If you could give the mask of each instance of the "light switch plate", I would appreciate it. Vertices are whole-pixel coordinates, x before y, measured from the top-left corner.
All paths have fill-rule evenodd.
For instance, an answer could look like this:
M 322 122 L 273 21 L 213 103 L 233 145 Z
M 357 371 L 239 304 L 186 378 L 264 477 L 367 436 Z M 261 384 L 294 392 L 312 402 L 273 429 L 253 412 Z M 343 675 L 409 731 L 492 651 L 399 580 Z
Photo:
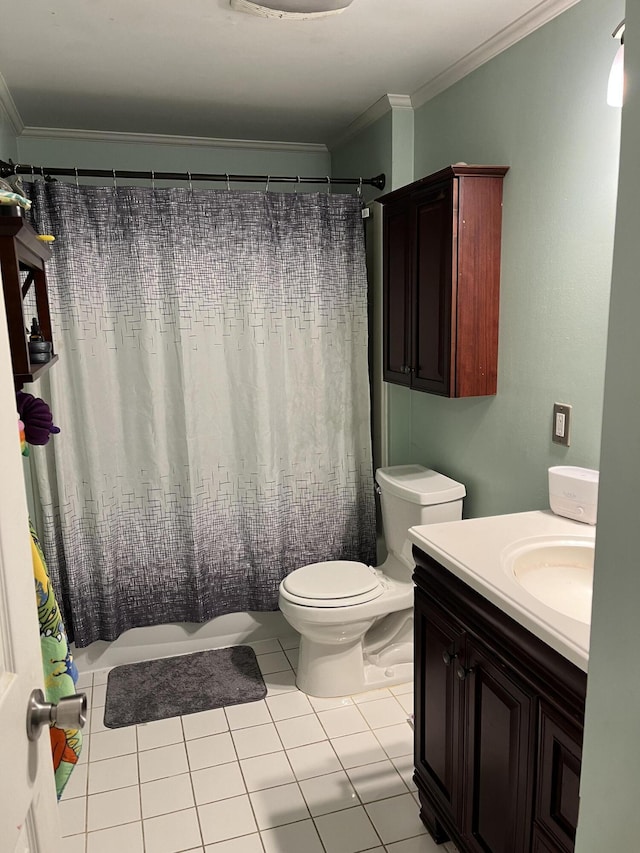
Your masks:
M 571 415 L 572 406 L 568 404 L 555 403 L 553 409 L 552 436 L 552 442 L 566 446 L 570 446 L 570 437 Z

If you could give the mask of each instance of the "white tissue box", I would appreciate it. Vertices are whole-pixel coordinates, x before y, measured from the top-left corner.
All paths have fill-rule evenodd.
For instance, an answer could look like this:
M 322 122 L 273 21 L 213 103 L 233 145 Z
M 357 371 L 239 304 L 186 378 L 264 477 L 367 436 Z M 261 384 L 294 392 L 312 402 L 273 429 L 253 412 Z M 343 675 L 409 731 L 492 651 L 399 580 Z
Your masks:
M 568 466 L 556 466 L 548 469 L 549 483 L 549 496 L 550 508 L 555 514 L 592 525 L 596 524 L 599 476 L 598 470 Z

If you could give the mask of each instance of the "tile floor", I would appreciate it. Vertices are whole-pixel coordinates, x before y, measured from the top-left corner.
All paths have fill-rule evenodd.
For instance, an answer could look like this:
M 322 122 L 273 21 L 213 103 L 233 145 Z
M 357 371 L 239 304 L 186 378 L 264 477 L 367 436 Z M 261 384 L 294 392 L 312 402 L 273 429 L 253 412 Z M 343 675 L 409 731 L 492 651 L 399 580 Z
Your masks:
M 266 700 L 110 731 L 103 726 L 107 670 L 82 675 L 78 687 L 88 694 L 91 709 L 82 756 L 60 803 L 66 853 L 361 853 L 457 853 L 452 845 L 436 847 L 419 820 L 416 789 L 412 782 L 412 731 L 407 721 L 413 700 L 411 684 L 338 699 L 317 699 L 305 696 L 295 686 L 297 639 L 252 642 L 268 689 Z

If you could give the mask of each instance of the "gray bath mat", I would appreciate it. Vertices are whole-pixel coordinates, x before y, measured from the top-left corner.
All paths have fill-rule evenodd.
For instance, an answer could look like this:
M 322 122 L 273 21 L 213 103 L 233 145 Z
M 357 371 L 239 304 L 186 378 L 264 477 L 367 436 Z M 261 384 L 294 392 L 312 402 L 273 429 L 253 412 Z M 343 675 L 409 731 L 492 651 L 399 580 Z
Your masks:
M 120 666 L 110 671 L 107 684 L 104 721 L 106 727 L 117 728 L 263 699 L 266 694 L 266 688 L 253 649 L 247 645 L 226 648 Z

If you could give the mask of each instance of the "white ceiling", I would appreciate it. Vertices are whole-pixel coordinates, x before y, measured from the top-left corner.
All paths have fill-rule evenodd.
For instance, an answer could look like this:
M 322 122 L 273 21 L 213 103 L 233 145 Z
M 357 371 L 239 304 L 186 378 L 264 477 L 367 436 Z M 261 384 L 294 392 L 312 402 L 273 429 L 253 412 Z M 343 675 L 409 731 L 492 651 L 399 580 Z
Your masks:
M 577 0 L 357 0 L 341 14 L 322 19 L 295 21 L 255 17 L 232 10 L 227 0 L 3 0 L 0 70 L 21 121 L 28 126 L 297 142 L 332 143 L 365 110 L 386 93 L 411 94 L 428 91 L 468 69 L 562 11 Z

